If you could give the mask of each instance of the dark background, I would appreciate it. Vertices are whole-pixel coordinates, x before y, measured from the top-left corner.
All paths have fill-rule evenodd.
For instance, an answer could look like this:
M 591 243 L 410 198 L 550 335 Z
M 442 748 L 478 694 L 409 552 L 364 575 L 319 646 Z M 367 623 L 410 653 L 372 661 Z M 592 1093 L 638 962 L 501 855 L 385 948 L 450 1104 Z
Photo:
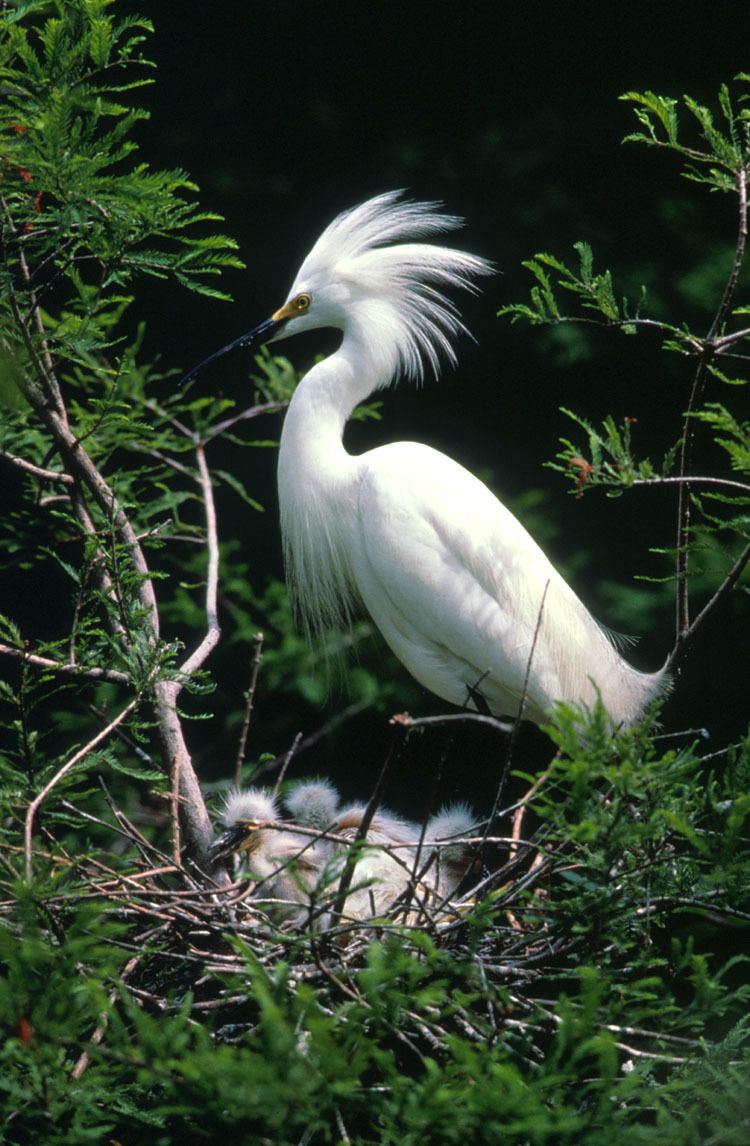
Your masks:
M 736 205 L 683 181 L 675 157 L 620 141 L 636 125 L 631 106 L 617 98 L 632 89 L 714 102 L 717 88 L 747 66 L 750 17 L 743 4 L 361 3 L 256 3 L 150 4 L 157 31 L 150 47 L 159 66 L 150 123 L 143 133 L 143 154 L 156 164 L 185 166 L 200 185 L 204 204 L 223 213 L 248 268 L 228 278 L 236 303 L 226 306 L 157 287 L 150 298 L 149 345 L 170 363 L 186 367 L 269 314 L 284 299 L 297 267 L 321 229 L 336 212 L 382 190 L 403 186 L 416 198 L 438 199 L 468 221 L 460 244 L 493 259 L 499 271 L 478 300 L 459 300 L 477 344 L 463 340 L 459 369 L 419 392 L 407 387 L 386 394 L 383 423 L 352 428 L 350 447 L 359 450 L 383 440 L 415 437 L 447 452 L 483 476 L 511 504 L 530 489 L 547 491 L 530 525 L 602 619 L 642 637 L 632 656 L 642 667 L 657 668 L 672 643 L 672 607 L 613 616 L 605 582 L 632 586 L 634 575 L 668 573 L 666 561 L 647 552 L 674 540 L 674 493 L 638 491 L 613 502 L 598 492 L 578 501 L 568 495 L 565 480 L 542 467 L 573 428 L 558 411 L 564 404 L 594 420 L 608 413 L 638 417 L 637 442 L 659 455 L 676 439 L 690 381 L 689 367 L 647 340 L 600 334 L 581 346 L 495 317 L 498 306 L 527 297 L 530 279 L 519 263 L 538 249 L 568 257 L 576 239 L 591 241 L 600 266 L 610 266 L 631 298 L 647 283 L 652 311 L 704 325 L 734 250 Z M 741 607 L 718 614 L 690 657 L 664 718 L 667 728 L 707 725 L 717 745 L 747 724 L 747 662 Z M 280 572 L 273 458 L 263 452 L 245 460 L 251 485 L 269 509 L 264 517 L 224 525 L 247 533 L 260 578 Z M 364 716 L 334 756 L 382 755 L 387 729 Z M 201 381 L 242 399 L 246 363 L 228 358 Z M 324 332 L 280 347 L 301 368 L 336 341 Z M 336 768 L 336 761 L 311 754 L 303 768 Z M 530 753 L 539 748 L 533 734 L 526 734 Z M 422 713 L 435 710 L 426 696 Z
M 340 210 L 382 190 L 403 186 L 415 198 L 437 199 L 468 220 L 459 244 L 494 260 L 499 272 L 478 299 L 459 301 L 477 343 L 461 342 L 459 369 L 417 391 L 406 387 L 386 394 L 383 423 L 352 427 L 349 443 L 357 451 L 390 439 L 417 438 L 451 454 L 480 475 L 515 509 L 528 490 L 543 491 L 529 525 L 601 619 L 642 636 L 631 658 L 646 669 L 660 666 L 673 640 L 672 607 L 621 606 L 608 585 L 632 586 L 635 574 L 667 574 L 670 566 L 648 549 L 673 542 L 675 494 L 641 489 L 613 502 L 598 492 L 576 501 L 563 478 L 543 468 L 561 436 L 576 433 L 558 409 L 563 404 L 596 421 L 609 412 L 637 418 L 637 444 L 658 456 L 677 438 L 691 379 L 689 363 L 661 352 L 651 340 L 597 333 L 586 342 L 495 318 L 500 305 L 527 298 L 530 279 L 520 260 L 542 249 L 567 258 L 576 239 L 591 241 L 600 268 L 612 266 L 620 291 L 633 296 L 647 283 L 652 313 L 707 327 L 735 248 L 735 204 L 683 181 L 675 157 L 620 142 L 636 126 L 631 106 L 617 99 L 630 88 L 714 102 L 718 86 L 749 66 L 750 14 L 742 3 L 459 3 L 255 2 L 133 4 L 157 26 L 144 51 L 157 62 L 156 84 L 146 95 L 153 117 L 140 131 L 142 157 L 154 166 L 183 166 L 200 185 L 202 204 L 223 214 L 226 230 L 237 238 L 248 270 L 225 277 L 235 304 L 213 303 L 161 282 L 147 285 L 136 316 L 148 319 L 146 350 L 171 368 L 187 368 L 279 307 L 302 259 L 323 226 Z M 707 725 L 717 748 L 747 725 L 746 611 L 742 598 L 716 615 L 693 650 L 663 717 L 667 729 Z M 220 503 L 222 535 L 245 534 L 257 583 L 281 572 L 272 454 L 263 450 L 233 460 L 268 511 L 252 517 L 229 496 Z M 390 734 L 383 716 L 364 716 L 335 745 L 307 755 L 302 769 L 349 772 L 355 760 L 381 760 Z M 254 731 L 256 746 L 282 752 L 296 726 L 309 733 L 324 715 L 293 713 L 285 724 L 264 695 L 261 677 Z M 205 372 L 198 385 L 246 401 L 248 364 L 240 354 Z M 226 776 L 232 749 L 218 719 L 203 735 L 205 770 Z M 326 332 L 281 345 L 299 368 L 336 343 Z M 449 791 L 461 791 L 461 772 L 477 773 L 470 746 L 451 749 Z M 520 744 L 534 768 L 550 749 L 531 729 Z M 217 656 L 216 672 L 230 672 L 238 689 L 238 664 Z M 415 761 L 415 785 L 425 782 L 427 764 Z M 422 713 L 440 709 L 422 693 Z M 277 437 L 278 420 L 262 431 Z

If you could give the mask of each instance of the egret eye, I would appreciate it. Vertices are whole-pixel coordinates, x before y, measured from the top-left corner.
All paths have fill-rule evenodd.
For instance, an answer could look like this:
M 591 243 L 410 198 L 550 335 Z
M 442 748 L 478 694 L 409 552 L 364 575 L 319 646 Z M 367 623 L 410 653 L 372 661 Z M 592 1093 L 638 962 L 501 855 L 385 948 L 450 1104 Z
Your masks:
M 310 294 L 302 293 L 296 297 L 293 304 L 295 309 L 298 313 L 303 313 L 308 310 L 312 300 Z

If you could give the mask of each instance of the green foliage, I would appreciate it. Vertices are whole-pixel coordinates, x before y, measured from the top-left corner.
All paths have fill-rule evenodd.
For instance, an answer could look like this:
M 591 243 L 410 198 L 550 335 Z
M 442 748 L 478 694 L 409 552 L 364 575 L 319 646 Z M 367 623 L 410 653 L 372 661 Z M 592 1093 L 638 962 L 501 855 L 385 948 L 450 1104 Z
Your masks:
M 265 352 L 255 359 L 250 407 L 179 382 L 142 356 L 144 330 L 128 317 L 141 275 L 162 278 L 218 299 L 217 275 L 240 264 L 232 240 L 213 231 L 217 216 L 198 207 L 193 184 L 182 171 L 155 171 L 136 158 L 135 131 L 146 113 L 133 102 L 151 74 L 142 49 L 151 24 L 103 0 L 33 1 L 5 6 L 0 17 L 0 186 L 3 256 L 0 278 L 0 448 L 18 494 L 0 523 L 3 573 L 37 578 L 50 596 L 36 630 L 27 632 L 10 607 L 0 619 L 4 679 L 0 680 L 0 975 L 2 1142 L 209 1142 L 228 1132 L 238 1144 L 491 1142 L 523 1146 L 744 1144 L 748 1122 L 748 928 L 750 740 L 702 758 L 699 744 L 661 739 L 651 722 L 614 734 L 603 711 L 560 710 L 548 730 L 559 752 L 529 795 L 519 850 L 488 842 L 485 855 L 495 873 L 461 907 L 426 931 L 381 919 L 339 938 L 272 924 L 244 888 L 230 903 L 208 881 L 194 830 L 177 839 L 170 807 L 189 803 L 173 766 L 185 712 L 205 718 L 213 683 L 186 654 L 208 627 L 218 564 L 225 649 L 248 648 L 264 629 L 263 689 L 278 703 L 322 703 L 321 657 L 296 636 L 282 586 L 258 586 L 244 551 L 214 528 L 211 513 L 224 498 L 258 513 L 257 493 L 233 468 L 231 450 L 272 448 L 268 432 L 247 434 L 250 422 L 284 408 L 298 379 L 288 361 Z M 573 267 L 546 253 L 525 263 L 535 279 L 530 303 L 504 308 L 511 317 L 557 326 L 580 322 L 635 333 L 650 328 L 732 397 L 744 379 L 718 361 L 744 342 L 746 305 L 734 306 L 728 288 L 707 335 L 647 318 L 616 291 L 610 271 L 595 271 L 591 247 L 577 242 Z M 721 129 L 706 108 L 684 101 L 707 150 L 684 143 L 675 100 L 631 93 L 646 144 L 673 149 L 689 162 L 688 177 L 730 191 L 747 165 L 747 109 L 721 90 Z M 587 445 L 565 441 L 556 467 L 571 472 L 578 492 L 601 485 L 614 495 L 635 484 L 684 475 L 679 442 L 660 467 L 637 457 L 632 423 L 572 416 Z M 735 483 L 747 477 L 750 434 L 743 418 L 714 398 L 691 406 L 687 425 L 708 432 Z M 705 548 L 747 533 L 746 493 L 725 484 L 692 490 Z M 381 666 L 370 672 L 366 657 L 350 674 L 351 710 L 405 700 Z M 328 640 L 365 649 L 366 625 Z M 229 724 L 240 720 L 237 697 L 220 711 Z
M 715 556 L 721 548 L 730 556 L 719 565 L 724 575 L 733 561 L 747 561 L 750 456 L 747 425 L 720 401 L 702 399 L 710 382 L 734 389 L 748 383 L 744 367 L 750 329 L 742 325 L 749 309 L 746 303 L 734 304 L 746 255 L 747 221 L 747 180 L 750 167 L 750 97 L 743 88 L 735 99 L 725 84 L 717 96 L 724 129 L 717 128 L 711 110 L 686 96 L 683 103 L 698 128 L 701 146 L 685 143 L 676 100 L 651 93 L 629 92 L 621 98 L 634 104 L 636 117 L 644 130 L 628 135 L 625 140 L 664 148 L 688 161 L 683 173 L 689 180 L 738 196 L 739 222 L 734 256 L 714 303 L 713 319 L 706 334 L 694 330 L 686 319 L 670 322 L 644 315 L 646 288 L 635 310 L 616 296 L 610 270 L 594 274 L 592 249 L 585 243 L 574 244 L 580 261 L 575 269 L 551 254 L 538 254 L 523 264 L 536 278 L 528 303 L 512 303 L 498 313 L 536 325 L 613 328 L 629 335 L 644 333 L 657 336 L 662 349 L 677 353 L 692 363 L 693 381 L 688 385 L 680 436 L 666 443 L 662 464 L 637 456 L 633 448 L 631 417 L 620 424 L 609 415 L 598 429 L 582 415 L 562 409 L 586 433 L 586 448 L 565 437 L 553 468 L 568 475 L 577 498 L 590 488 L 605 487 L 608 496 L 617 496 L 634 485 L 671 483 L 682 485 L 677 548 L 663 551 L 673 557 L 681 601 L 678 643 L 687 631 L 687 572 L 690 559 L 699 573 L 711 566 L 704 559 L 707 550 Z M 729 463 L 709 473 L 691 471 L 694 438 L 699 425 L 710 431 L 712 441 Z M 573 296 L 578 312 L 567 314 L 561 300 L 561 291 Z M 708 589 L 711 582 L 700 576 L 694 582 L 695 588 Z M 750 80 L 743 72 L 735 81 L 745 86 Z M 724 367 L 723 359 L 731 359 L 731 368 Z
M 205 917 L 197 972 L 195 946 L 180 980 L 173 975 L 182 958 L 177 934 L 168 940 L 163 921 L 169 900 L 161 896 L 152 941 L 124 943 L 131 927 L 111 904 L 71 905 L 78 874 L 69 867 L 47 891 L 44 910 L 24 889 L 0 939 L 6 971 L 0 979 L 0 1007 L 9 1020 L 1 1087 L 15 1113 L 6 1141 L 28 1141 L 35 1133 L 52 1142 L 107 1133 L 122 1141 L 201 1142 L 229 1132 L 240 1142 L 336 1142 L 343 1138 L 374 1144 L 475 1141 L 558 1144 L 741 1142 L 748 1112 L 748 925 L 750 737 L 724 760 L 701 760 L 693 744 L 659 746 L 651 721 L 613 736 L 605 712 L 599 706 L 586 716 L 562 707 L 549 731 L 559 749 L 528 811 L 538 819 L 532 845 L 541 862 L 470 905 L 444 935 L 397 929 L 369 936 L 354 950 L 327 948 L 310 934 L 287 932 L 285 951 L 254 922 L 227 948 L 219 934 L 235 930 L 228 914 Z
M 22 888 L 16 888 L 15 929 L 0 929 L 0 1012 L 4 1026 L 0 1062 L 0 1106 L 4 1114 L 0 1140 L 7 1143 L 34 1142 L 49 1144 L 102 1142 L 117 1125 L 136 1128 L 141 1135 L 160 1121 L 147 1108 L 147 1092 L 133 1074 L 126 1080 L 117 1061 L 97 1061 L 83 1086 L 70 1073 L 87 1039 L 113 1006 L 109 994 L 128 955 L 118 943 L 125 929 L 101 916 L 101 905 L 82 904 L 75 910 L 43 906 Z
M 627 297 L 618 302 L 614 289 L 610 270 L 595 274 L 593 268 L 593 251 L 588 243 L 581 241 L 574 244 L 580 262 L 575 270 L 550 253 L 539 253 L 522 264 L 538 281 L 531 291 L 531 304 L 509 304 L 498 311 L 499 316 L 510 316 L 513 322 L 523 318 L 535 325 L 565 322 L 549 271 L 555 272 L 558 286 L 574 295 L 583 310 L 593 311 L 607 323 L 619 324 L 625 333 L 635 333 L 635 327 L 627 320 L 631 317 Z M 641 305 L 645 298 L 645 288 L 642 288 L 642 297 L 633 317 L 639 317 Z
M 645 130 L 629 134 L 625 141 L 669 148 L 689 161 L 683 173 L 686 178 L 706 185 L 712 190 L 736 193 L 738 173 L 746 168 L 750 154 L 750 109 L 743 105 L 738 112 L 734 106 L 730 89 L 726 84 L 722 84 L 718 94 L 718 102 L 724 129 L 716 127 L 714 114 L 710 109 L 686 95 L 683 102 L 698 128 L 703 147 L 687 146 L 681 137 L 677 109 L 678 100 L 657 95 L 649 91 L 644 93 L 628 92 L 620 98 L 633 104 L 636 118 Z M 741 72 L 735 78 L 737 83 L 750 83 L 750 75 Z M 745 93 L 738 95 L 737 102 L 746 105 L 750 97 Z

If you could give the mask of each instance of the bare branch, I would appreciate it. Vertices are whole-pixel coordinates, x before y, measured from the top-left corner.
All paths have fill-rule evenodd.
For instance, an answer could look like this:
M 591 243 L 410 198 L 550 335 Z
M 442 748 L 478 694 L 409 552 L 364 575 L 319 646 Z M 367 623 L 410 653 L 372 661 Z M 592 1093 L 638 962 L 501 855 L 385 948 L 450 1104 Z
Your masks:
M 713 340 L 720 333 L 729 312 L 744 258 L 748 233 L 747 217 L 748 213 L 747 192 L 747 170 L 742 166 L 737 176 L 738 208 L 738 231 L 734 258 L 731 270 L 724 289 L 720 303 L 707 336 L 709 340 Z
M 139 693 L 128 703 L 112 721 L 81 748 L 62 766 L 29 805 L 25 819 L 24 840 L 25 870 L 27 880 L 31 881 L 33 872 L 32 865 L 33 850 L 32 845 L 32 835 L 34 819 L 39 808 L 48 795 L 67 774 L 83 759 L 102 743 L 136 708 L 141 698 Z
M 632 486 L 676 485 L 689 486 L 698 485 L 705 486 L 717 486 L 733 490 L 750 496 L 750 484 L 740 482 L 729 479 L 710 476 L 663 476 L 651 478 L 638 478 L 633 480 Z
M 719 305 L 711 325 L 695 374 L 683 420 L 679 458 L 679 479 L 687 478 L 690 467 L 694 435 L 693 414 L 704 388 L 709 365 L 716 352 L 714 340 L 720 333 L 730 309 L 745 254 L 747 238 L 747 170 L 743 167 L 738 174 L 738 229 L 734 260 Z M 691 512 L 690 483 L 686 482 L 678 486 L 676 553 L 676 627 L 675 648 L 680 642 L 683 634 L 690 630 L 689 593 L 688 575 L 689 569 L 688 542 Z
M 129 683 L 130 679 L 127 674 L 118 670 L 92 666 L 83 666 L 76 663 L 62 663 L 49 658 L 30 653 L 24 649 L 20 649 L 0 643 L 0 653 L 22 660 L 34 666 L 65 675 L 123 683 Z
M 670 666 L 683 651 L 708 616 L 734 587 L 750 561 L 750 544 L 748 544 L 740 555 L 729 573 L 711 598 L 691 623 L 689 627 L 678 635 L 675 645 L 669 657 L 668 663 Z
M 512 733 L 513 725 L 487 714 L 467 711 L 462 711 L 457 713 L 443 714 L 419 718 L 414 718 L 408 713 L 399 713 L 390 718 L 389 723 L 402 726 L 408 729 L 468 721 L 484 724 L 504 734 Z
M 208 566 L 206 584 L 205 606 L 207 622 L 207 632 L 198 647 L 180 666 L 180 675 L 185 677 L 200 668 L 220 639 L 221 632 L 218 620 L 217 598 L 218 586 L 219 550 L 215 506 L 211 478 L 205 456 L 205 448 L 199 443 L 196 447 L 196 454 L 204 503 L 206 520 L 206 543 L 208 551 Z
M 279 412 L 287 408 L 289 404 L 289 400 L 279 400 L 247 408 L 243 411 L 213 425 L 203 438 L 203 443 L 207 444 L 220 435 L 225 433 L 241 422 L 265 415 Z
M 24 472 L 43 480 L 59 482 L 67 484 L 72 484 L 74 480 L 70 474 L 60 471 L 48 470 L 38 466 L 30 462 L 25 459 L 0 449 L 0 457 Z
M 245 759 L 246 746 L 253 707 L 254 698 L 261 658 L 264 635 L 260 630 L 254 637 L 251 665 L 250 679 L 247 691 L 245 695 L 245 706 L 235 762 L 234 777 L 235 787 L 240 788 L 242 767 Z

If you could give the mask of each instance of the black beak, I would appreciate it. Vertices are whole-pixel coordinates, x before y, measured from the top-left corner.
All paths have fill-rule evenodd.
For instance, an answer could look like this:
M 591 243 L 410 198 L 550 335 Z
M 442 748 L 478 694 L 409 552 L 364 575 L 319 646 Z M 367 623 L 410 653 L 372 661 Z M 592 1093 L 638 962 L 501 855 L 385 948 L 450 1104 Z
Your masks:
M 235 824 L 214 841 L 209 850 L 209 857 L 214 862 L 228 857 L 238 850 L 248 837 L 248 825 Z
M 266 343 L 284 324 L 285 319 L 276 319 L 272 318 L 264 321 L 251 331 L 244 334 L 210 355 L 186 373 L 182 378 L 180 384 L 184 384 L 191 379 L 204 367 L 225 354 L 237 348 Z

